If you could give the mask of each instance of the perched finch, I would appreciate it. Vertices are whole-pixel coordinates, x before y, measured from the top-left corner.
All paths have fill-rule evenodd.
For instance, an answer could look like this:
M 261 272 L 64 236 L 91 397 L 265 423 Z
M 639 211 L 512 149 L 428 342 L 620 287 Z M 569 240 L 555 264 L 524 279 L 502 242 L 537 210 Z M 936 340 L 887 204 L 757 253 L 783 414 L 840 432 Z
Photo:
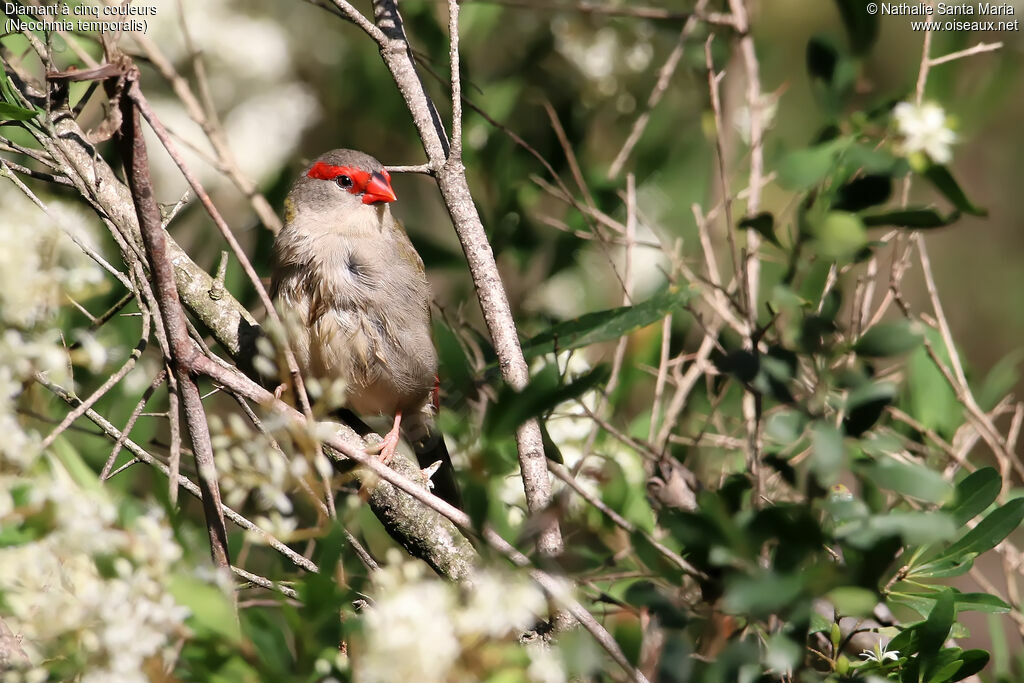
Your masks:
M 377 159 L 357 151 L 341 149 L 324 153 L 297 178 L 285 202 L 285 224 L 275 240 L 271 295 L 281 315 L 296 322 L 290 336 L 303 375 L 328 381 L 342 380 L 345 407 L 363 416 L 394 416 L 393 428 L 383 439 L 380 454 L 385 463 L 392 457 L 402 435 L 412 446 L 422 467 L 442 462 L 433 479 L 437 495 L 457 505 L 460 498 L 443 437 L 435 425 L 438 361 L 431 334 L 430 291 L 422 261 L 401 224 L 391 214 L 390 205 L 396 198 L 388 173 Z

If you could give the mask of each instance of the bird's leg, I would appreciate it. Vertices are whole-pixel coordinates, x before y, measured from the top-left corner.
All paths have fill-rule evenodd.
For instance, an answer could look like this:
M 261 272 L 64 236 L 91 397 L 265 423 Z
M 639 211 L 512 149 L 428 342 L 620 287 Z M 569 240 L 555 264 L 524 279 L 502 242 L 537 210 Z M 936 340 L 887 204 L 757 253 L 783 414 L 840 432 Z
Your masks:
M 402 414 L 401 410 L 396 412 L 392 429 L 385 435 L 379 443 L 367 450 L 378 453 L 380 461 L 388 465 L 396 450 L 401 436 L 400 429 Z

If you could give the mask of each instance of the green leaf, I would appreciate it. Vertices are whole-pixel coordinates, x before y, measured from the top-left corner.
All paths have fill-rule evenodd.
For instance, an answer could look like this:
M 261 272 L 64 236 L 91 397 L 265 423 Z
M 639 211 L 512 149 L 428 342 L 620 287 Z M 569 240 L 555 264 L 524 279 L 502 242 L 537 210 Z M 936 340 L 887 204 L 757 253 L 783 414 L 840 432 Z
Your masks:
M 820 253 L 828 259 L 842 259 L 851 257 L 861 250 L 867 244 L 868 238 L 865 228 L 861 220 L 856 214 L 840 211 L 829 211 L 813 228 L 813 233 Z
M 868 174 L 885 175 L 895 177 L 905 175 L 908 168 L 906 160 L 893 154 L 883 147 L 876 147 L 858 143 L 854 143 L 844 150 L 843 162 L 854 171 Z
M 983 670 L 989 662 L 990 656 L 987 651 L 979 649 L 973 649 L 962 652 L 960 657 L 962 664 L 959 670 L 949 679 L 951 683 L 962 680 Z
M 835 535 L 839 538 L 845 538 L 855 547 L 864 549 L 873 547 L 880 539 L 895 536 L 901 537 L 907 545 L 921 545 L 939 542 L 952 538 L 957 530 L 949 516 L 941 512 L 894 511 L 865 518 L 854 518 L 837 525 Z
M 774 220 L 773 215 L 769 212 L 761 212 L 754 216 L 744 218 L 739 223 L 739 228 L 753 229 L 766 240 L 777 246 L 781 246 L 774 232 Z
M 974 611 L 985 613 L 1006 613 L 1012 608 L 998 597 L 985 593 L 962 593 L 954 589 L 954 599 L 957 612 Z M 889 593 L 888 599 L 906 606 L 923 616 L 928 615 L 933 608 L 937 597 L 942 592 L 918 592 L 910 593 L 903 590 L 895 590 Z M 901 587 L 907 584 L 900 582 L 896 587 Z
M 977 556 L 993 548 L 1019 526 L 1024 517 L 1024 498 L 1017 498 L 994 510 L 959 540 L 942 553 L 936 560 L 943 559 L 954 559 L 961 556 L 968 555 Z
M 989 507 L 996 499 L 1001 489 L 1001 477 L 994 468 L 987 467 L 978 470 L 965 477 L 956 487 L 956 495 L 953 501 L 943 508 L 948 513 L 952 516 L 958 526 L 962 526 Z
M 974 392 L 978 403 L 982 410 L 987 412 L 994 408 L 1000 400 L 1010 393 L 1020 380 L 1018 366 L 1024 356 L 1024 349 L 1019 348 L 1012 351 L 996 363 L 988 373 L 978 389 Z
M 855 586 L 843 586 L 834 589 L 825 596 L 839 611 L 844 616 L 870 616 L 878 600 L 876 593 L 871 590 Z
M 960 219 L 960 213 L 955 211 L 944 217 L 936 211 L 929 209 L 907 209 L 893 211 L 861 217 L 866 227 L 888 226 L 905 227 L 916 229 L 930 229 L 948 226 Z
M 0 102 L 0 121 L 12 121 L 10 120 L 24 121 L 33 119 L 38 116 L 38 111 L 27 109 L 14 105 Z
M 817 421 L 812 428 L 812 454 L 810 466 L 818 482 L 825 488 L 837 482 L 838 477 L 838 471 L 842 464 L 844 455 L 843 436 L 839 429 L 826 421 Z
M 949 440 L 964 421 L 964 411 L 951 387 L 924 348 L 921 347 L 911 353 L 907 361 L 907 376 L 905 410 L 912 415 L 924 426 L 935 431 Z M 925 326 L 925 334 L 939 358 L 948 368 L 950 359 L 937 331 Z
M 548 353 L 573 349 L 597 343 L 616 339 L 661 320 L 665 315 L 686 303 L 692 295 L 692 291 L 669 288 L 636 305 L 588 313 L 578 318 L 562 322 L 531 338 L 523 346 L 524 355 L 529 358 Z
M 468 359 L 455 333 L 445 324 L 438 320 L 433 320 L 433 335 L 439 358 L 439 375 L 445 395 L 445 403 L 458 406 L 464 403 L 466 398 L 475 394 L 474 379 L 471 372 L 472 365 Z
M 175 574 L 169 581 L 168 590 L 177 603 L 190 609 L 191 615 L 188 622 L 196 631 L 205 631 L 211 635 L 222 636 L 233 642 L 239 642 L 241 638 L 240 628 L 232 605 L 229 599 L 219 588 L 195 577 L 183 574 Z
M 864 55 L 876 41 L 879 33 L 879 16 L 867 11 L 868 0 L 835 0 L 846 29 L 851 49 L 855 55 Z
M 909 571 L 907 575 L 908 578 L 950 578 L 963 575 L 973 567 L 974 555 L 950 559 L 944 559 L 940 561 L 929 561 Z
M 510 434 L 524 422 L 547 412 L 564 402 L 580 396 L 597 385 L 607 381 L 609 373 L 607 366 L 600 365 L 570 382 L 562 383 L 557 368 L 550 364 L 540 371 L 521 392 L 517 392 L 507 385 L 503 385 L 495 405 L 488 413 L 485 422 L 485 432 L 492 435 L 501 435 Z
M 766 421 L 764 435 L 770 440 L 778 444 L 785 446 L 793 445 L 802 435 L 807 419 L 804 414 L 796 410 L 782 409 L 769 415 Z
M 1011 611 L 1011 606 L 997 596 L 986 593 L 974 592 L 976 593 L 962 593 L 956 592 L 955 599 L 957 611 L 976 611 L 986 613 L 1004 613 Z
M 953 486 L 938 473 L 922 465 L 907 463 L 886 457 L 871 463 L 860 465 L 857 469 L 863 472 L 878 487 L 896 492 L 916 499 L 934 503 L 945 502 L 951 498 L 954 491 Z
M 948 648 L 940 652 L 938 660 L 931 666 L 927 683 L 948 683 L 951 677 L 961 668 L 962 664 L 959 658 L 960 650 L 958 649 Z
M 880 323 L 868 329 L 854 344 L 853 349 L 859 355 L 869 357 L 889 357 L 903 354 L 913 350 L 922 343 L 922 336 L 908 320 L 888 323 Z
M 799 574 L 779 574 L 772 572 L 763 572 L 756 576 L 742 576 L 730 581 L 723 599 L 723 609 L 730 613 L 756 616 L 772 614 L 794 603 L 804 588 L 804 577 Z
M 987 216 L 987 210 L 979 207 L 972 203 L 967 197 L 948 169 L 944 165 L 932 164 L 924 173 L 925 178 L 938 190 L 961 212 L 976 216 Z
M 853 410 L 864 405 L 881 401 L 887 403 L 892 401 L 898 393 L 898 388 L 894 383 L 883 381 L 881 382 L 867 382 L 849 392 L 845 405 L 847 411 Z
M 839 138 L 816 146 L 792 151 L 787 154 L 781 161 L 777 169 L 780 184 L 787 189 L 796 190 L 802 190 L 807 189 L 815 185 L 825 178 L 833 168 L 838 152 L 850 143 L 850 138 Z
M 923 622 L 918 622 L 913 624 L 907 624 L 897 627 L 903 629 L 897 635 L 890 640 L 887 646 L 887 650 L 892 651 L 897 651 L 903 654 L 917 651 L 918 633 L 920 627 Z
M 936 659 L 952 628 L 955 616 L 955 603 L 952 589 L 947 589 L 938 594 L 934 605 L 926 620 L 918 628 L 919 655 L 923 670 L 927 672 L 930 666 Z

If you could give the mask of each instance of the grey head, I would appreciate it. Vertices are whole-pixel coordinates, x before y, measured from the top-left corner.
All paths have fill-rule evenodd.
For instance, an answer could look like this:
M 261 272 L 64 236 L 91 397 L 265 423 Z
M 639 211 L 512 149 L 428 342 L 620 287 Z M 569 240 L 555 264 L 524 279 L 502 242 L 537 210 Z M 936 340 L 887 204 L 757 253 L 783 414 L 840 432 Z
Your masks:
M 336 211 L 377 213 L 380 208 L 395 200 L 389 174 L 378 160 L 368 154 L 348 149 L 336 149 L 321 155 L 305 168 L 291 189 L 286 204 L 287 220 L 291 219 L 294 212 L 299 209 L 317 212 Z

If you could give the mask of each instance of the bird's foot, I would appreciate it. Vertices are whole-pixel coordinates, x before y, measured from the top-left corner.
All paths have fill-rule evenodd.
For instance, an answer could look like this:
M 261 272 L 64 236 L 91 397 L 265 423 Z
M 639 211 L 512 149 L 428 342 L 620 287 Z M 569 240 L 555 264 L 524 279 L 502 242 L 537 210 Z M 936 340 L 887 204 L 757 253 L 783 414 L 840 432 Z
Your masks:
M 372 454 L 376 454 L 383 464 L 388 465 L 393 457 L 398 445 L 401 435 L 400 431 L 401 417 L 401 412 L 396 414 L 393 427 L 382 439 L 379 443 L 366 450 L 366 452 Z
M 381 441 L 366 451 L 370 453 L 376 454 L 379 460 L 385 465 L 389 465 L 392 458 L 393 458 L 399 442 L 399 434 L 396 432 L 389 432 Z
M 275 387 L 273 394 L 276 400 L 280 400 L 284 392 L 287 387 L 286 384 L 282 383 Z

